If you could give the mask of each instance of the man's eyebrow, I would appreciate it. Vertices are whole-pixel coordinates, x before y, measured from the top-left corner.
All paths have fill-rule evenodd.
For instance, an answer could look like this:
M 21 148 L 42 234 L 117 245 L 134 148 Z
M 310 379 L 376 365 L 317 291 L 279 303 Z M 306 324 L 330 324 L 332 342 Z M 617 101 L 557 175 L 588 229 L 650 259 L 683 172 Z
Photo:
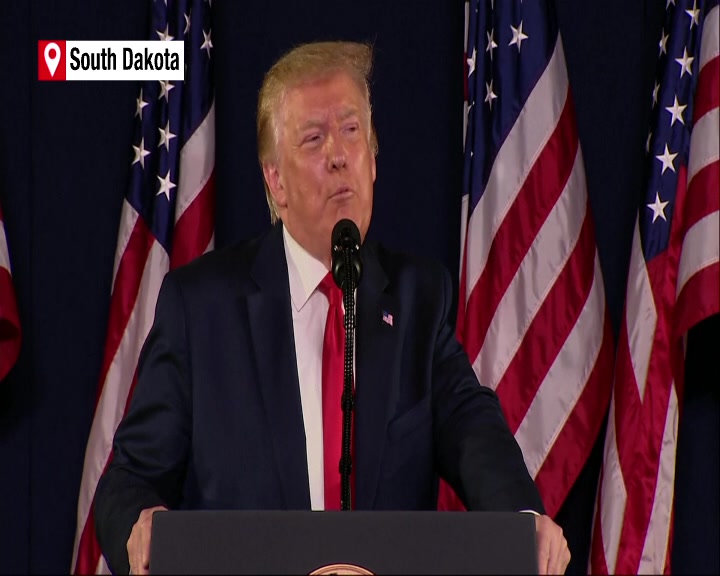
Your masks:
M 300 130 L 303 131 L 310 129 L 319 127 L 323 125 L 325 121 L 315 120 L 309 120 L 304 123 L 300 125 Z
M 359 115 L 359 111 L 357 108 L 353 107 L 349 108 L 342 112 L 339 116 L 339 120 L 343 121 L 344 120 L 348 119 L 350 117 Z
M 323 126 L 326 122 L 324 120 L 320 120 L 310 119 L 299 126 L 300 131 L 304 131 L 315 128 Z M 345 110 L 340 113 L 338 117 L 339 121 L 344 121 L 351 117 L 355 116 L 359 116 L 359 109 L 354 107 Z

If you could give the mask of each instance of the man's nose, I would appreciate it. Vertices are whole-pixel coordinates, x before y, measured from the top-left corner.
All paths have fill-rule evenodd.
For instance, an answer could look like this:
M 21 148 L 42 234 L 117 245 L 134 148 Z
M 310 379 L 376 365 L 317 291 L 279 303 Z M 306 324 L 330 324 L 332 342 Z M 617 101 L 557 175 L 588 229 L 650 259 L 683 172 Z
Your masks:
M 346 151 L 341 139 L 334 135 L 331 135 L 327 141 L 327 146 L 328 170 L 336 170 L 344 168 L 346 165 Z

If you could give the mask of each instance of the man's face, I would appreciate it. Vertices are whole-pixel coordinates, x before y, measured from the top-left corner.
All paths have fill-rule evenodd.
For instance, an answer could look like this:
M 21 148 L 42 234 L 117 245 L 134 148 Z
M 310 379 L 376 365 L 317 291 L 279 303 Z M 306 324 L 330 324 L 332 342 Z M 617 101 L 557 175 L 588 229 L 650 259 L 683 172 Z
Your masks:
M 278 136 L 275 161 L 263 163 L 263 173 L 278 207 L 281 219 L 292 236 L 312 255 L 330 265 L 331 232 L 335 224 L 343 218 L 351 219 L 357 225 L 363 240 L 370 224 L 376 168 L 375 159 L 370 144 L 368 109 L 363 93 L 347 74 L 341 72 L 304 83 L 288 90 L 276 117 Z

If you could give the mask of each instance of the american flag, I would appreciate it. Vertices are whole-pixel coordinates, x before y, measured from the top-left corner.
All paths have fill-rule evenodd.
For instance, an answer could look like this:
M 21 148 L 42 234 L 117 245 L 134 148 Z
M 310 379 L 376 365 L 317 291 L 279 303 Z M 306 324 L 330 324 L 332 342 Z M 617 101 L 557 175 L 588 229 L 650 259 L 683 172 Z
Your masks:
M 12 279 L 8 247 L 6 239 L 2 209 L 0 207 L 0 382 L 5 378 L 15 363 L 19 355 L 21 340 L 21 333 L 18 313 Z
M 652 95 L 653 117 L 647 143 L 648 176 L 646 188 L 641 192 L 632 248 L 623 322 L 620 334 L 615 379 L 609 415 L 602 474 L 597 497 L 590 562 L 591 573 L 670 573 L 677 428 L 684 373 L 684 340 L 688 330 L 703 319 L 720 312 L 720 183 L 719 142 L 720 64 L 718 0 L 667 0 L 665 22 L 658 48 L 658 72 Z
M 467 101 L 462 219 L 461 271 L 457 331 L 480 382 L 496 390 L 509 425 L 522 450 L 526 464 L 539 489 L 549 516 L 557 513 L 585 463 L 599 431 L 610 394 L 613 345 L 584 172 L 562 42 L 552 4 L 542 0 L 470 1 L 466 9 Z M 439 508 L 459 508 L 443 485 Z
M 211 10 L 207 0 L 156 0 L 152 5 L 151 40 L 185 41 L 185 82 L 154 81 L 143 84 L 136 102 L 136 125 L 130 183 L 123 205 L 115 259 L 109 322 L 94 419 L 87 446 L 78 506 L 77 524 L 71 572 L 84 574 L 108 571 L 95 538 L 92 505 L 98 481 L 109 461 L 114 433 L 127 407 L 135 385 L 136 367 L 141 347 L 151 326 L 160 285 L 167 271 L 188 262 L 213 247 L 215 128 L 214 93 L 212 85 L 212 65 Z

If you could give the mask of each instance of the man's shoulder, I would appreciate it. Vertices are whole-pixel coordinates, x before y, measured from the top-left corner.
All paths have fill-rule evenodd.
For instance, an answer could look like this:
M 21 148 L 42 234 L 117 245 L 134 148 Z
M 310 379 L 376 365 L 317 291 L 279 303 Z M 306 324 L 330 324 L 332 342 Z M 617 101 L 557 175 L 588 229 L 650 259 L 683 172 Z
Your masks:
M 248 278 L 263 240 L 268 233 L 254 238 L 234 243 L 220 248 L 216 248 L 196 258 L 190 262 L 169 272 L 167 276 L 185 286 L 199 286 L 206 287 L 210 284 L 216 286 L 226 282 L 241 283 Z

